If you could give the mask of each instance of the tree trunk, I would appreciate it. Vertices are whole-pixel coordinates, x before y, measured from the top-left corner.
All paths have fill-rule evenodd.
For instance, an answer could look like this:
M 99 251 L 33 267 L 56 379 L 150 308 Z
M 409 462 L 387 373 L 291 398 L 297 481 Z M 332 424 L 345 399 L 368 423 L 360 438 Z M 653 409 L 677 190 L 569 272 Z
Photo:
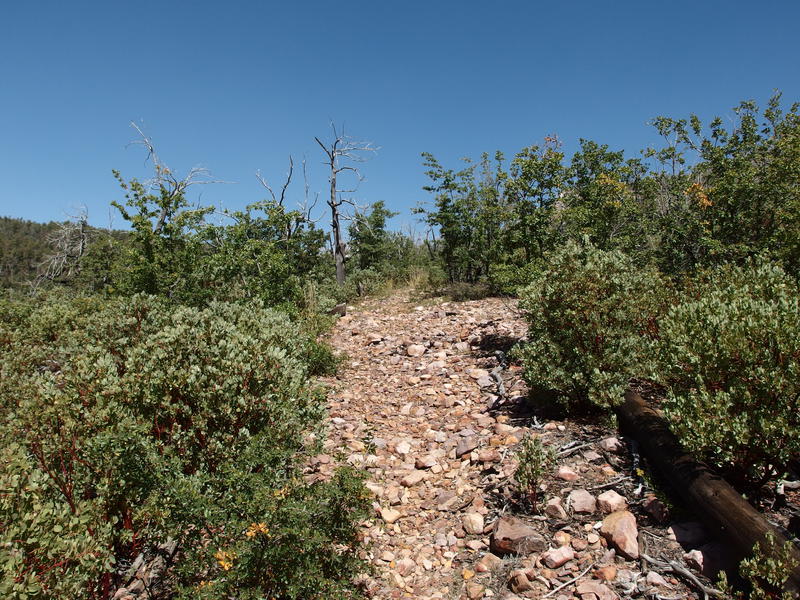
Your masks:
M 341 286 L 345 284 L 345 245 L 341 237 L 340 215 L 338 209 L 340 202 L 337 198 L 337 180 L 335 166 L 332 166 L 330 182 L 330 197 L 328 203 L 331 209 L 332 219 L 331 223 L 333 235 L 333 248 L 335 264 L 337 284 Z
M 782 545 L 786 541 L 783 535 L 774 527 L 730 485 L 714 473 L 704 464 L 693 459 L 683 448 L 677 438 L 670 430 L 666 420 L 637 393 L 629 391 L 625 396 L 625 402 L 616 409 L 621 428 L 628 435 L 638 441 L 648 459 L 665 477 L 690 508 L 707 521 L 715 525 L 732 544 L 741 557 L 749 556 L 754 545 L 764 540 L 767 533 L 772 532 L 777 542 Z M 793 545 L 792 555 L 796 563 L 783 589 L 794 593 L 800 592 L 800 552 Z

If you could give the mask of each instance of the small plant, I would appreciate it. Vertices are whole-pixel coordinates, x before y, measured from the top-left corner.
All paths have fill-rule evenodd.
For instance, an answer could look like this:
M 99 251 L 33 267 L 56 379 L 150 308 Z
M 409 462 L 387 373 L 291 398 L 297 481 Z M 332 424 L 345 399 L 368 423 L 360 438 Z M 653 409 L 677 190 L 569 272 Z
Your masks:
M 526 494 L 532 506 L 534 512 L 537 512 L 538 488 L 545 473 L 555 465 L 555 455 L 552 449 L 543 445 L 539 437 L 528 435 L 522 441 L 517 456 L 519 463 L 515 476 L 521 491 Z
M 746 597 L 750 600 L 790 600 L 796 596 L 791 592 L 782 589 L 796 563 L 791 554 L 792 544 L 788 541 L 780 546 L 772 532 L 768 532 L 764 541 L 754 545 L 751 556 L 740 563 L 739 572 L 751 589 Z M 720 577 L 719 588 L 729 597 L 739 600 L 743 600 L 745 595 L 740 592 L 734 592 L 728 582 L 724 573 Z

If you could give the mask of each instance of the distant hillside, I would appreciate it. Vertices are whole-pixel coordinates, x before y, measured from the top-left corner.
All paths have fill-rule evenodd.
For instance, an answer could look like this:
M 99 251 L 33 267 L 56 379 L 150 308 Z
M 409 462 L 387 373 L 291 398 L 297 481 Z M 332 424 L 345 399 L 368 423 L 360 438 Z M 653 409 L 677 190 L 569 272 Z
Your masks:
M 44 258 L 54 250 L 48 241 L 48 236 L 57 229 L 58 224 L 54 222 L 44 224 L 10 217 L 0 217 L 0 287 L 15 287 L 23 284 L 31 280 L 36 276 L 37 268 Z

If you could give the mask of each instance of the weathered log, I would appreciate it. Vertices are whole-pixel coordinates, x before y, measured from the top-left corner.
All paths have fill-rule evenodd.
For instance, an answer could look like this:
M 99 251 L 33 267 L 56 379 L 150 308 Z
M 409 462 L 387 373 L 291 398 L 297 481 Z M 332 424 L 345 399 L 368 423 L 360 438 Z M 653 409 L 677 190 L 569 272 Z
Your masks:
M 777 542 L 782 545 L 786 540 L 780 531 L 773 526 L 731 486 L 704 464 L 696 460 L 684 449 L 675 435 L 670 431 L 667 421 L 637 393 L 630 391 L 625 396 L 625 402 L 616 409 L 622 431 L 637 441 L 649 461 L 669 482 L 690 508 L 697 512 L 700 517 L 718 528 L 723 536 L 727 538 L 739 555 L 743 557 L 749 555 L 754 545 L 764 540 L 767 533 L 772 532 Z M 800 552 L 793 545 L 792 553 L 796 563 L 785 585 L 785 590 L 800 594 Z

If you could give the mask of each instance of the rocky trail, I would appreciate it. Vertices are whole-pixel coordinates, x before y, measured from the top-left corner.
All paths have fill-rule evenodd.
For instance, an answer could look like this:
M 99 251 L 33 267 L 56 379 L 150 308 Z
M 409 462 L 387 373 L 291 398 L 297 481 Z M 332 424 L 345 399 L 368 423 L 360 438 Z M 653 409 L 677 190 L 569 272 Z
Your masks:
M 620 598 L 701 598 L 709 580 L 700 575 L 714 573 L 724 559 L 724 548 L 689 518 L 673 520 L 668 507 L 654 495 L 639 466 L 637 451 L 608 424 L 549 419 L 531 409 L 520 367 L 508 358 L 509 348 L 525 334 L 525 325 L 511 300 L 493 299 L 465 302 L 421 301 L 397 295 L 361 304 L 338 322 L 329 341 L 349 358 L 337 378 L 329 379 L 330 432 L 323 451 L 308 465 L 308 478 L 326 478 L 338 464 L 347 463 L 367 471 L 369 489 L 374 495 L 374 519 L 364 525 L 363 534 L 376 573 L 366 584 L 374 598 L 543 598 L 597 600 Z M 514 479 L 517 445 L 527 435 L 537 436 L 557 454 L 557 466 L 546 474 L 540 489 L 542 513 L 536 515 L 519 495 Z

